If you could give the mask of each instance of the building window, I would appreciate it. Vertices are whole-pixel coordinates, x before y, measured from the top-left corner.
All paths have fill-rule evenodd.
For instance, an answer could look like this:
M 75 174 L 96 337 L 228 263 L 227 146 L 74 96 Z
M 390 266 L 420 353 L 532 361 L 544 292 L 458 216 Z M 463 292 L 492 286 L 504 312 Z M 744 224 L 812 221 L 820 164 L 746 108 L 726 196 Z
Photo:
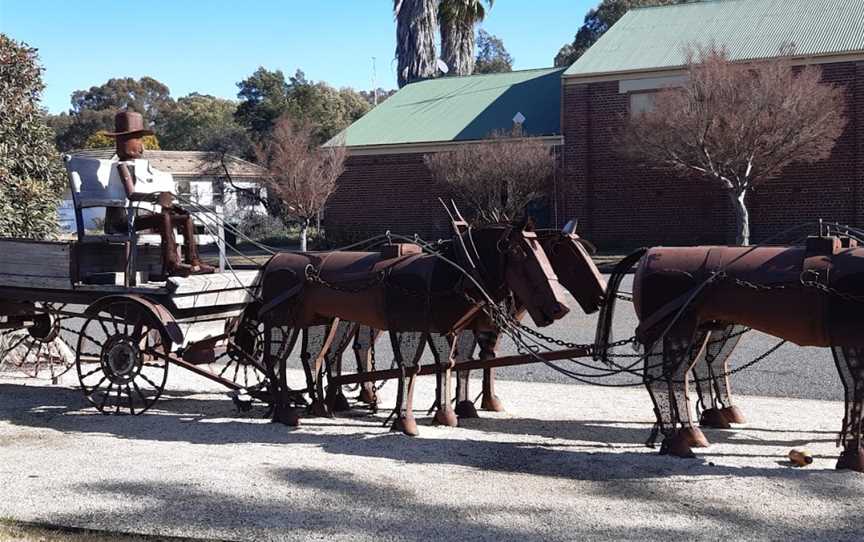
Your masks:
M 241 208 L 250 208 L 257 207 L 260 202 L 260 188 L 256 185 L 251 187 L 245 187 L 237 191 L 238 201 L 238 206 Z
M 631 118 L 653 110 L 655 104 L 656 94 L 655 92 L 635 92 L 629 94 L 629 111 Z

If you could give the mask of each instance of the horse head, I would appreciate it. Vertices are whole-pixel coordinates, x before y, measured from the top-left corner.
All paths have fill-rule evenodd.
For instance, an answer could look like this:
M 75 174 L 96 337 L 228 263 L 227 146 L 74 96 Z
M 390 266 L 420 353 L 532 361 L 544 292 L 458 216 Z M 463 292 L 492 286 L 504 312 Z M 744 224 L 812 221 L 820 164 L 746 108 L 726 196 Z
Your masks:
M 591 244 L 574 233 L 575 227 L 571 227 L 571 222 L 562 232 L 554 231 L 540 235 L 541 243 L 562 286 L 572 294 L 587 315 L 596 312 L 602 304 L 606 290 L 606 283 L 590 256 L 596 250 Z
M 555 273 L 534 231 L 527 231 L 520 227 L 495 225 L 469 229 L 463 236 L 467 246 L 473 247 L 476 255 L 477 269 L 484 285 L 491 295 L 507 290 L 512 291 L 538 326 L 546 326 L 566 315 L 569 311 L 564 302 L 564 295 Z

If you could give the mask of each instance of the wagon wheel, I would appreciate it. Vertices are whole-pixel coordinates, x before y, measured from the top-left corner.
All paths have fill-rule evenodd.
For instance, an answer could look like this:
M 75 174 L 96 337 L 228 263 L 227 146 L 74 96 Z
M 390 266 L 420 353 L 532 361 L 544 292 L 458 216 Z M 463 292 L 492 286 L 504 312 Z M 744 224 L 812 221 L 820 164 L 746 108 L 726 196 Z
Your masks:
M 67 304 L 40 303 L 35 306 L 34 324 L 26 329 L 10 330 L 4 331 L 0 337 L 0 357 L 26 375 L 35 378 L 40 377 L 55 380 L 72 368 L 75 358 L 71 345 L 70 332 L 74 332 L 69 322 L 77 316 L 64 311 Z
M 76 366 L 80 384 L 89 402 L 104 414 L 141 414 L 152 406 L 162 394 L 167 377 L 168 365 L 169 340 L 163 326 L 153 314 L 134 301 L 128 300 L 115 300 L 106 305 L 99 313 L 88 317 L 80 331 L 76 356 Z
M 263 366 L 264 342 L 264 327 L 251 312 L 247 311 L 243 316 L 230 319 L 226 324 L 226 344 L 224 350 L 213 360 L 211 371 L 221 377 L 229 380 L 247 389 L 261 388 L 266 384 L 267 378 Z

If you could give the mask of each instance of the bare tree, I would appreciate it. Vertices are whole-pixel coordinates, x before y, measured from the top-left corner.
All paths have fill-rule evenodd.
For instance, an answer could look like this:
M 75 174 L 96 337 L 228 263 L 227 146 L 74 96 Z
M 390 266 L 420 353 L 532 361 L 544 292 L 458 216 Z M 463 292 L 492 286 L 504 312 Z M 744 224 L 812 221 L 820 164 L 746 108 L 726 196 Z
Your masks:
M 346 151 L 345 146 L 319 147 L 315 141 L 315 126 L 307 122 L 296 121 L 284 115 L 276 123 L 269 139 L 256 147 L 257 160 L 269 171 L 264 183 L 270 196 L 278 198 L 283 204 L 285 216 L 301 225 L 301 251 L 307 251 L 307 237 L 309 225 L 317 218 L 335 189 L 337 180 L 344 170 Z
M 527 206 L 545 195 L 556 167 L 556 158 L 548 146 L 536 138 L 524 137 L 517 131 L 511 134 L 496 133 L 483 142 L 460 144 L 456 150 L 425 155 L 425 163 L 436 179 L 447 184 L 472 207 L 478 222 L 495 223 L 515 219 L 523 214 Z
M 435 40 L 437 1 L 433 0 L 394 0 L 394 14 L 397 24 L 397 42 L 396 51 L 398 84 L 400 88 L 413 81 L 432 77 L 437 73 Z
M 818 66 L 793 67 L 787 47 L 780 58 L 751 64 L 732 63 L 724 50 L 710 47 L 689 51 L 686 67 L 688 79 L 682 87 L 665 89 L 655 94 L 653 104 L 641 113 L 632 113 L 623 133 L 625 151 L 639 161 L 686 174 L 694 173 L 721 184 L 730 198 L 736 217 L 736 245 L 750 244 L 749 215 L 745 199 L 749 192 L 793 163 L 810 163 L 827 158 L 846 124 L 844 90 L 821 81 L 821 70 Z

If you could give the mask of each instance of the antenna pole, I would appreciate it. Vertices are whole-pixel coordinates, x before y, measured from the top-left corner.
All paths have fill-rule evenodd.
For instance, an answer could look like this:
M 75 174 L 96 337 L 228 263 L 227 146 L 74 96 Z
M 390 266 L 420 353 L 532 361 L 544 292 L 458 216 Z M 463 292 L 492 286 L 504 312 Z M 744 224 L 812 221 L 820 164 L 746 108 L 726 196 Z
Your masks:
M 378 94 L 376 66 L 376 57 L 372 56 L 372 77 L 373 99 L 373 106 L 378 106 Z

